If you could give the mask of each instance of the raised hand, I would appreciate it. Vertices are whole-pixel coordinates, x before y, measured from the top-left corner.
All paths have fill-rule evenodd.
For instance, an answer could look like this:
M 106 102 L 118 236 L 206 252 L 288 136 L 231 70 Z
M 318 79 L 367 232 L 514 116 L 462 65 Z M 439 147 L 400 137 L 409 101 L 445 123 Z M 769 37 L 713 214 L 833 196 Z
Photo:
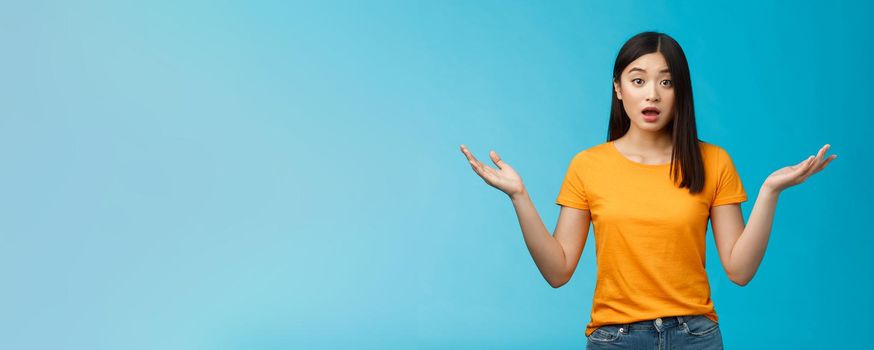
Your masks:
M 837 155 L 831 155 L 825 159 L 823 158 L 830 145 L 826 143 L 819 151 L 815 157 L 811 156 L 800 163 L 782 168 L 774 172 L 766 178 L 763 186 L 773 190 L 779 192 L 789 187 L 803 183 L 810 176 L 824 169 L 833 159 L 837 158 Z
M 524 186 L 521 178 L 510 165 L 500 159 L 495 151 L 490 151 L 490 157 L 493 162 L 499 169 L 493 168 L 484 164 L 475 158 L 466 147 L 463 143 L 460 148 L 462 152 L 468 160 L 472 168 L 487 184 L 500 190 L 511 197 L 524 191 Z

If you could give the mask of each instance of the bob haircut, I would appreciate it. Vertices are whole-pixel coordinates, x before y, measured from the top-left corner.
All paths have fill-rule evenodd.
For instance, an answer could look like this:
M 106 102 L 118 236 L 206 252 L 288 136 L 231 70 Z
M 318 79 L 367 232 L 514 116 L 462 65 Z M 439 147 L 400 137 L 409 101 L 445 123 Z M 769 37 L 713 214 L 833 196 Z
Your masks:
M 669 68 L 675 93 L 673 121 L 666 126 L 667 132 L 672 135 L 673 149 L 671 160 L 670 174 L 676 184 L 682 173 L 682 180 L 679 184 L 679 188 L 689 188 L 690 194 L 698 193 L 703 190 L 705 178 L 704 173 L 703 158 L 700 150 L 695 118 L 692 89 L 688 64 L 684 53 L 677 41 L 663 33 L 648 31 L 637 34 L 629 39 L 621 48 L 614 63 L 613 81 L 619 84 L 623 70 L 632 62 L 643 55 L 657 52 L 663 55 Z M 620 138 L 629 130 L 631 122 L 611 84 L 612 97 L 611 112 L 608 130 L 608 142 Z

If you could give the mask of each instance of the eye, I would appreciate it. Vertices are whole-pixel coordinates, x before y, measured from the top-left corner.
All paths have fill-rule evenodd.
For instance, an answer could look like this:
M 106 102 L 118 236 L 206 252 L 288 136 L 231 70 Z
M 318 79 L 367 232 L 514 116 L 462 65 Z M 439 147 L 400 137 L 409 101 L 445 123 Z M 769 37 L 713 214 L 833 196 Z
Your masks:
M 663 80 L 663 82 L 667 82 L 666 86 L 672 86 L 672 81 L 670 80 Z
M 641 81 L 643 80 L 639 78 L 635 78 L 630 81 L 634 82 L 639 80 Z

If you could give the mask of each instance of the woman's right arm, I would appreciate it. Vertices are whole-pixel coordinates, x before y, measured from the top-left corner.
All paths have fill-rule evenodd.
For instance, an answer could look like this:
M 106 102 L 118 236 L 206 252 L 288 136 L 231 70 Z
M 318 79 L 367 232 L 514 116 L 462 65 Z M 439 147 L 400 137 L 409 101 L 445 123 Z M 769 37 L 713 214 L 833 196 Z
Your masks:
M 565 206 L 561 206 L 554 236 L 549 233 L 542 221 L 526 191 L 511 197 L 520 225 L 527 246 L 535 263 L 543 276 L 552 287 L 558 288 L 567 283 L 576 269 L 587 239 L 590 220 L 590 211 Z
M 469 161 L 473 169 L 488 184 L 504 192 L 510 197 L 516 211 L 525 242 L 536 265 L 543 276 L 552 287 L 557 288 L 568 282 L 575 271 L 587 238 L 590 221 L 590 211 L 562 206 L 554 236 L 549 233 L 532 202 L 518 174 L 494 152 L 490 152 L 490 158 L 500 169 L 494 169 L 478 161 L 463 144 L 460 148 Z

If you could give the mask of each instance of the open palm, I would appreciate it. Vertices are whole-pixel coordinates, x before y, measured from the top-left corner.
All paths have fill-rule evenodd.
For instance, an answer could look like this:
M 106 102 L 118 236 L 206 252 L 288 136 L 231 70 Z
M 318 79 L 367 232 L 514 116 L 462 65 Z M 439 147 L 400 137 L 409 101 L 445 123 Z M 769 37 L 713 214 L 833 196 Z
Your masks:
M 768 176 L 763 185 L 775 190 L 779 192 L 789 187 L 803 183 L 808 178 L 812 175 L 824 169 L 838 155 L 831 155 L 825 159 L 824 156 L 831 145 L 825 144 L 819 151 L 816 156 L 810 156 L 805 160 L 797 164 L 779 169 Z
M 490 157 L 493 162 L 499 168 L 496 169 L 489 166 L 476 159 L 466 147 L 463 143 L 460 148 L 462 152 L 468 160 L 472 168 L 487 184 L 500 190 L 510 196 L 520 193 L 525 189 L 521 178 L 511 166 L 502 160 L 495 151 L 490 151 Z

